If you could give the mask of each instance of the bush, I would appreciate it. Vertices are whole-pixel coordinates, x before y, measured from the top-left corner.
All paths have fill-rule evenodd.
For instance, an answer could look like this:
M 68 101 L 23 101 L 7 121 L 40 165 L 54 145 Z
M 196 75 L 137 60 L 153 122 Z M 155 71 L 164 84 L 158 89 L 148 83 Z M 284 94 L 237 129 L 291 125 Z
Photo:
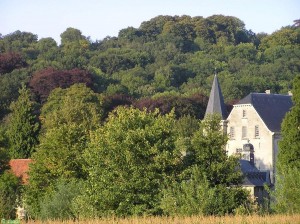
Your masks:
M 64 220 L 75 219 L 77 216 L 75 210 L 73 206 L 73 200 L 80 194 L 81 184 L 83 183 L 75 179 L 70 181 L 64 180 L 58 180 L 54 188 L 55 188 L 53 192 L 46 194 L 43 200 L 40 205 L 41 210 L 40 214 L 40 218 L 44 220 L 47 219 L 59 219 Z

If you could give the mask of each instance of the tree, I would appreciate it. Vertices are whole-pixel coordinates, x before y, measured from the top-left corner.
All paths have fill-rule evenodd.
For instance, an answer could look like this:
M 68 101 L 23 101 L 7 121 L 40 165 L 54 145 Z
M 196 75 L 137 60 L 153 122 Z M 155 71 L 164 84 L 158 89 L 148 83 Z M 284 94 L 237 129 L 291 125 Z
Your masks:
M 86 37 L 82 35 L 81 31 L 77 29 L 69 27 L 69 28 L 65 29 L 67 30 L 65 31 L 60 35 L 61 37 L 61 41 L 62 45 L 64 45 L 71 42 L 78 42 L 78 41 L 86 39 Z
M 199 119 L 202 119 L 204 116 L 205 110 L 207 103 L 207 97 L 200 94 L 194 95 L 190 97 L 182 97 L 169 95 L 165 92 L 167 94 L 161 96 L 150 98 L 143 98 L 133 103 L 134 107 L 138 108 L 142 111 L 145 107 L 149 111 L 154 111 L 158 107 L 160 114 L 169 114 L 174 108 L 175 112 L 176 118 L 180 118 L 180 117 L 189 115 Z
M 31 66 L 34 72 L 35 71 L 40 71 L 46 68 L 53 67 L 51 68 L 59 69 L 63 69 L 63 67 L 61 59 L 61 51 L 57 45 L 56 41 L 52 38 L 48 37 L 50 38 L 41 38 L 38 42 L 35 47 L 38 52 L 37 60 L 33 61 L 33 62 Z
M 19 95 L 18 90 L 21 88 L 22 84 L 27 82 L 29 75 L 28 71 L 24 69 L 16 69 L 10 73 L 4 74 L 5 75 L 0 75 L 0 119 L 1 119 L 10 112 L 9 105 L 14 101 L 16 101 Z
M 275 199 L 272 204 L 272 208 L 275 209 L 276 212 L 281 213 L 297 214 L 300 210 L 300 197 L 299 199 L 300 191 L 300 183 L 299 181 L 300 177 L 300 173 L 299 168 L 293 167 L 287 167 L 284 169 L 284 173 L 282 173 L 282 171 L 277 173 L 276 177 L 275 193 L 274 191 L 272 195 Z
M 279 143 L 279 147 L 277 167 L 279 173 L 284 175 L 284 171 L 287 167 L 300 169 L 300 150 L 299 152 L 300 146 L 300 76 L 297 76 L 293 83 L 293 87 L 292 92 L 293 94 L 292 99 L 294 104 L 290 112 L 287 113 L 282 123 L 282 139 Z
M 59 87 L 62 88 L 67 88 L 74 84 L 79 83 L 84 83 L 88 86 L 92 86 L 92 78 L 91 74 L 84 70 L 79 69 L 65 70 L 56 70 L 52 68 L 48 68 L 41 71 L 36 72 L 32 77 L 29 83 L 30 88 L 31 87 L 33 91 L 38 97 L 41 102 L 44 102 L 47 98 L 52 90 Z
M 2 37 L 4 38 L 0 39 L 0 46 L 1 52 L 24 52 L 26 55 L 26 51 L 31 48 L 31 46 L 37 42 L 38 36 L 29 32 L 22 32 L 18 30 L 14 32 L 4 36 Z
M 195 160 L 194 164 L 198 166 L 202 173 L 203 177 L 207 179 L 210 187 L 213 187 L 221 184 L 227 186 L 237 185 L 241 184 L 242 178 L 242 173 L 235 170 L 239 165 L 237 157 L 232 156 L 228 157 L 225 150 L 225 146 L 228 139 L 226 135 L 221 131 L 220 126 L 220 118 L 214 115 L 211 117 L 205 118 L 202 122 L 201 127 L 196 133 L 195 131 L 192 141 L 192 155 Z
M 160 214 L 159 204 L 161 191 L 164 187 L 173 177 L 180 162 L 180 152 L 175 150 L 176 133 L 174 129 L 174 115 L 170 114 L 162 116 L 157 111 L 150 113 L 136 109 L 119 107 L 109 117 L 106 123 L 92 134 L 90 143 L 84 155 L 87 166 L 88 178 L 88 186 L 86 190 L 85 201 L 89 203 L 95 213 L 90 215 L 102 216 L 115 215 L 119 216 L 130 215 L 155 214 Z
M 9 160 L 10 160 L 9 156 L 7 152 L 8 151 L 3 148 L 2 149 L 0 144 L 0 217 L 6 219 L 11 219 L 15 218 L 15 209 L 18 197 L 19 197 L 20 189 L 21 180 L 18 178 L 10 171 Z
M 190 146 L 187 150 L 185 157 L 186 162 L 183 171 L 176 182 L 175 181 L 165 189 L 161 205 L 165 213 L 169 214 L 192 215 L 196 215 L 200 214 L 207 215 L 222 215 L 232 213 L 239 207 L 250 203 L 248 199 L 248 193 L 239 186 L 242 182 L 242 173 L 238 169 L 238 158 L 232 157 L 228 157 L 224 148 L 227 141 L 227 138 L 220 129 L 220 117 L 216 116 L 211 116 L 202 121 L 201 126 L 193 135 Z
M 193 166 L 191 170 L 191 175 L 189 179 L 181 182 L 174 182 L 169 188 L 164 191 L 164 195 L 162 199 L 161 206 L 165 214 L 172 215 L 180 215 L 184 216 L 199 215 L 217 215 L 234 214 L 236 209 L 245 205 L 251 204 L 248 197 L 248 193 L 242 188 L 230 187 L 226 187 L 223 185 L 218 185 L 212 188 L 208 180 L 204 178 L 198 166 Z
M 0 54 L 0 74 L 10 73 L 11 72 L 15 69 L 18 69 L 26 66 L 27 64 L 25 60 L 23 58 L 19 53 L 11 52 L 7 53 L 4 53 Z
M 55 129 L 64 124 L 68 125 L 73 124 L 80 126 L 87 130 L 92 130 L 98 127 L 101 123 L 103 114 L 102 103 L 102 99 L 100 95 L 94 92 L 83 84 L 75 84 L 70 87 L 66 89 L 58 88 L 53 91 L 48 98 L 47 102 L 43 106 L 41 110 L 41 116 L 43 120 L 42 126 L 43 130 Z
M 31 95 L 29 90 L 23 85 L 19 92 L 19 96 L 16 102 L 13 102 L 10 107 L 11 111 L 12 111 L 9 117 L 9 122 L 7 130 L 7 134 L 9 142 L 9 151 L 11 158 L 30 158 L 34 150 L 34 148 L 38 141 L 39 124 L 37 123 L 37 119 L 35 114 L 36 107 L 35 103 L 31 99 Z
M 5 149 L 0 146 L 0 175 L 4 173 L 4 171 L 10 168 L 9 163 L 9 161 L 10 159 L 6 149 Z
M 107 118 L 109 113 L 113 111 L 116 107 L 121 106 L 129 106 L 131 105 L 133 101 L 132 97 L 129 96 L 124 94 L 117 94 L 113 95 L 105 96 L 103 106 L 104 113 L 104 117 Z
M 294 79 L 293 88 L 293 97 L 292 97 L 294 105 L 291 110 L 291 111 L 287 113 L 282 123 L 281 130 L 282 135 L 282 139 L 279 143 L 279 147 L 278 158 L 276 165 L 277 171 L 277 181 L 275 187 L 275 208 L 280 212 L 296 213 L 300 211 L 298 195 L 299 195 L 299 190 L 300 166 L 300 76 L 298 76 Z
M 81 68 L 81 69 L 85 68 L 88 63 L 88 52 L 90 44 L 89 40 L 84 36 L 82 34 L 80 30 L 73 28 L 67 28 L 67 30 L 63 32 L 60 36 L 61 36 L 61 48 L 62 56 L 61 61 L 65 68 L 70 69 L 77 68 Z
M 48 194 L 54 194 L 56 182 L 60 179 L 75 179 L 77 180 L 86 178 L 86 171 L 83 169 L 84 163 L 82 155 L 89 141 L 89 132 L 100 126 L 102 115 L 102 103 L 99 96 L 83 84 L 76 84 L 67 89 L 55 89 L 50 95 L 47 102 L 42 108 L 41 112 L 42 128 L 40 138 L 40 144 L 36 147 L 36 151 L 32 156 L 34 163 L 30 166 L 29 177 L 29 184 L 26 190 L 26 200 L 28 205 L 28 209 L 32 216 L 37 217 L 41 216 L 41 203 Z
M 20 181 L 17 177 L 8 170 L 7 170 L 2 174 L 0 174 L 0 212 L 1 218 L 8 219 L 14 219 L 16 214 L 15 210 L 17 203 L 18 196 L 20 192 L 20 185 L 21 187 Z

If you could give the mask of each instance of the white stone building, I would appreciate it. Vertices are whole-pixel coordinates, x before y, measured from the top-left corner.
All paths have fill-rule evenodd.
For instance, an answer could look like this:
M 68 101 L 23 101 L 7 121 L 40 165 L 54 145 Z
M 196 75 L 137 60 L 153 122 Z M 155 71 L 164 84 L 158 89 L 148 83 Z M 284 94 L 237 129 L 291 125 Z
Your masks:
M 275 165 L 278 152 L 278 143 L 281 138 L 281 124 L 285 114 L 289 111 L 292 106 L 291 96 L 287 95 L 274 94 L 268 93 L 251 93 L 236 104 L 227 118 L 227 132 L 229 136 L 229 140 L 227 143 L 226 150 L 228 151 L 228 155 L 237 154 L 235 153 L 241 154 L 242 158 L 250 161 L 258 170 L 265 171 L 269 171 L 271 176 L 271 182 L 274 182 L 274 175 L 276 171 Z M 253 150 L 251 153 L 245 146 L 251 143 Z
M 228 135 L 229 139 L 226 146 L 226 150 L 229 156 L 235 154 L 241 155 L 240 165 L 245 177 L 243 186 L 249 189 L 255 197 L 259 200 L 261 195 L 263 195 L 263 184 L 274 184 L 276 169 L 275 165 L 278 152 L 278 143 L 281 137 L 281 124 L 285 114 L 289 111 L 292 106 L 292 101 L 290 95 L 271 94 L 269 90 L 264 93 L 251 93 L 234 105 L 232 110 L 228 116 L 221 91 L 218 81 L 217 76 L 215 75 L 206 112 L 206 115 L 216 113 L 220 114 L 222 118 L 221 124 L 224 132 Z

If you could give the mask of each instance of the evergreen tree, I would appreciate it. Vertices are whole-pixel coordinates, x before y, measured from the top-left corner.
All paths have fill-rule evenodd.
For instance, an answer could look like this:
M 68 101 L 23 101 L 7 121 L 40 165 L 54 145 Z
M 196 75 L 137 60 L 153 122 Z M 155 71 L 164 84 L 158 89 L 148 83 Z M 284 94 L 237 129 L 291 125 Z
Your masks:
M 300 144 L 300 76 L 295 78 L 293 86 L 293 97 L 292 97 L 294 105 L 291 110 L 291 111 L 287 113 L 283 121 L 282 126 L 282 139 L 279 143 L 279 149 L 277 165 L 277 181 L 275 187 L 275 196 L 276 202 L 275 207 L 278 212 L 286 212 L 293 213 L 300 212 L 299 190 L 300 188 Z
M 34 146 L 38 143 L 37 136 L 38 138 L 39 125 L 36 120 L 36 116 L 34 115 L 35 105 L 33 101 L 29 98 L 31 97 L 29 89 L 28 89 L 23 85 L 19 91 L 19 96 L 17 100 L 11 104 L 10 108 L 12 112 L 9 117 L 9 122 L 7 131 L 7 135 L 9 140 L 9 151 L 11 158 L 29 158 L 34 150 Z

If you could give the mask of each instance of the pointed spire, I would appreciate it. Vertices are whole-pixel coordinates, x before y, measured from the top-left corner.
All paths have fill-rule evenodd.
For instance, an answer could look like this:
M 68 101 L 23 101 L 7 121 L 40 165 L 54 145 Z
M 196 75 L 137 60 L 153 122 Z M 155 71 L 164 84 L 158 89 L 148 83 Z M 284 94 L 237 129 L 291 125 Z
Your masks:
M 223 96 L 221 90 L 216 73 L 216 70 L 215 73 L 211 91 L 208 103 L 206 110 L 205 116 L 207 116 L 207 114 L 213 114 L 217 113 L 221 115 L 223 120 L 225 120 L 227 117 L 227 113 L 226 108 L 224 102 Z

